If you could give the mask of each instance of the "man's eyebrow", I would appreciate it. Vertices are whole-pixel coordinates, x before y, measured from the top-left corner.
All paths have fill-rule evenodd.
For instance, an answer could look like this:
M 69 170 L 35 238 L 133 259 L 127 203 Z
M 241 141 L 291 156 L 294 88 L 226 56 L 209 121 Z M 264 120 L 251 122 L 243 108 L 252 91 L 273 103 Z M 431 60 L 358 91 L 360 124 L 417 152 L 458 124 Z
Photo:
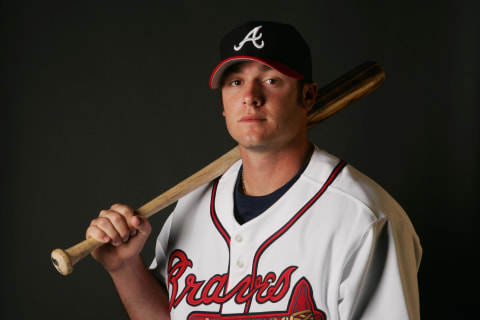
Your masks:
M 274 70 L 272 68 L 267 65 L 263 64 L 262 67 L 263 68 L 260 70 L 265 71 Z

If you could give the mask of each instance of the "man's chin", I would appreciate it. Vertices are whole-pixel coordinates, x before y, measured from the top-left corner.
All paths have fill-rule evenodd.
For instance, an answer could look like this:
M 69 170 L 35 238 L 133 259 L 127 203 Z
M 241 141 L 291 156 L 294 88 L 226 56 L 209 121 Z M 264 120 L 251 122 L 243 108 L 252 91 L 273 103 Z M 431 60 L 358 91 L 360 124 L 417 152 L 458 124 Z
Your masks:
M 260 141 L 258 140 L 254 140 L 256 141 L 244 141 L 239 143 L 239 144 L 243 149 L 254 152 L 264 152 L 269 151 L 274 149 L 274 147 L 273 143 L 264 140 Z

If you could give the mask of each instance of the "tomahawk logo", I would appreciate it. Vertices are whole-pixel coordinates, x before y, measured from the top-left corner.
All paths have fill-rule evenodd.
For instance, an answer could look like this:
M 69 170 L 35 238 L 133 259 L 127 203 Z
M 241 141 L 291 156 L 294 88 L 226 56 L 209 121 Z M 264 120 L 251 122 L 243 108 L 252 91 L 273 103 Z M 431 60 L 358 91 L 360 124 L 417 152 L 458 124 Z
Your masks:
M 234 46 L 234 51 L 238 51 L 243 47 L 246 42 L 251 41 L 254 46 L 259 49 L 263 48 L 264 46 L 264 41 L 262 40 L 260 44 L 256 42 L 262 38 L 262 33 L 258 34 L 259 29 L 263 27 L 261 25 L 252 29 L 246 36 L 239 44 Z

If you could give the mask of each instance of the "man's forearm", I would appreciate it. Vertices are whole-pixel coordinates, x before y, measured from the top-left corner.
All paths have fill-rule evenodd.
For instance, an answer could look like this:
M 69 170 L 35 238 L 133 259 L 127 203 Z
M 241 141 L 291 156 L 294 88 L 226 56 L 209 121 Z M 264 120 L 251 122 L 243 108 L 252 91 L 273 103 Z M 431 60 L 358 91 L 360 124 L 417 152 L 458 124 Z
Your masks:
M 139 319 L 145 320 L 152 319 L 170 319 L 168 307 L 168 297 L 166 291 L 157 281 L 147 268 L 139 255 L 130 264 L 114 272 L 109 272 L 123 304 L 129 316 L 132 320 Z

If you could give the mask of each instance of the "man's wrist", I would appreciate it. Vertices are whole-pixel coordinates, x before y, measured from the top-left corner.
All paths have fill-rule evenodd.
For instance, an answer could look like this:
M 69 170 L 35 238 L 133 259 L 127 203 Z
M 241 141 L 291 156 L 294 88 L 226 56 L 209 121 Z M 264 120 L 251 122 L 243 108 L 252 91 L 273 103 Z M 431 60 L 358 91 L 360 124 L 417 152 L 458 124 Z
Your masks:
M 141 254 L 136 254 L 138 255 L 133 256 L 127 260 L 122 262 L 122 263 L 114 268 L 108 269 L 106 269 L 112 278 L 117 277 L 124 277 L 129 274 L 133 274 L 142 268 L 146 268 L 145 264 L 143 260 L 140 255 Z

